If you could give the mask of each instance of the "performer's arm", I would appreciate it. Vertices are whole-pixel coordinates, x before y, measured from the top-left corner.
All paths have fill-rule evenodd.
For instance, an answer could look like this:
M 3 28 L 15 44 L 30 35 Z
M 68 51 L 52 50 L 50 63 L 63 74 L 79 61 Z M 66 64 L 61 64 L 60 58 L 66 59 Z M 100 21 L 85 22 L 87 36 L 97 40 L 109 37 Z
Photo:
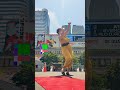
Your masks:
M 64 35 L 65 37 L 68 33 L 69 32 L 71 23 L 68 23 L 68 27 L 66 31 L 64 31 Z

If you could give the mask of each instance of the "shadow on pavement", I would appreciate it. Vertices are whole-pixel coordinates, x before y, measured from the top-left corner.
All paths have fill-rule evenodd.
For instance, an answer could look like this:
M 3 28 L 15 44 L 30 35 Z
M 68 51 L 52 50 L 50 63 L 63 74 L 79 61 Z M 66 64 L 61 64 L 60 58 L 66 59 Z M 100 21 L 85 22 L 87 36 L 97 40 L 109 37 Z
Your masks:
M 59 75 L 57 76 L 51 76 L 49 77 L 54 77 L 59 78 L 68 77 L 72 78 L 73 77 L 70 77 L 74 75 L 68 75 L 70 76 L 65 75 Z

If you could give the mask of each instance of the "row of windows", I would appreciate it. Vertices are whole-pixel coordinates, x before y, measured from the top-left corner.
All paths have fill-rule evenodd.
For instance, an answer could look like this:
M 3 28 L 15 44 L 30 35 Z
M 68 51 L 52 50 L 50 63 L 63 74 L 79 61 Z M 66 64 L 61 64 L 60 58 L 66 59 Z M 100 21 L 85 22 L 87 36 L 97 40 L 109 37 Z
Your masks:
M 2 13 L 4 12 L 0 13 L 0 15 L 8 15 L 8 13 L 10 17 L 10 15 L 14 16 L 12 15 L 16 15 L 20 16 L 21 15 L 19 14 L 24 15 L 24 13 L 16 12 L 17 13 L 9 12 L 10 13 L 6 12 Z
M 49 25 L 45 22 L 40 22 L 42 23 L 35 23 L 35 27 L 40 27 L 44 25 L 48 26 Z
M 43 24 L 41 25 L 46 24 L 49 22 L 47 21 L 35 21 L 35 25 Z
M 40 22 L 35 22 L 35 27 L 38 26 L 44 25 L 48 25 L 47 22 L 47 21 L 42 22 L 44 21 Z
M 11 9 L 11 6 L 18 6 L 23 7 L 27 7 L 25 4 L 15 3 L 14 4 L 12 3 L 7 4 L 9 3 L 3 3 L 5 4 L 1 3 L 0 6 L 2 7 L 6 6 L 5 5 L 10 7 Z M 8 8 L 8 7 L 7 6 L 7 8 Z
M 43 27 L 38 27 L 36 28 L 35 26 L 35 30 L 43 30 L 48 28 L 45 26 Z
M 46 17 L 36 18 L 35 16 L 35 21 L 45 20 L 49 19 Z
M 37 20 L 41 19 L 45 19 L 49 17 L 46 15 L 43 16 L 42 14 L 41 16 L 37 17 L 35 17 L 35 20 L 39 19 Z
M 38 26 L 38 28 L 48 26 L 48 25 L 45 21 L 44 23 L 40 23 L 34 26 L 37 28 Z
M 39 11 L 41 12 L 36 13 L 38 12 L 35 12 L 35 17 L 47 16 L 48 16 L 48 13 L 47 12 L 43 12 Z
M 47 18 L 49 16 L 45 14 L 43 15 L 35 15 L 35 19 Z
M 38 28 L 36 29 L 35 27 L 35 30 L 36 34 L 38 30 L 38 33 L 44 31 L 42 32 L 49 31 L 45 28 Z
M 48 23 L 48 19 L 41 19 L 39 20 L 35 20 L 35 23 Z

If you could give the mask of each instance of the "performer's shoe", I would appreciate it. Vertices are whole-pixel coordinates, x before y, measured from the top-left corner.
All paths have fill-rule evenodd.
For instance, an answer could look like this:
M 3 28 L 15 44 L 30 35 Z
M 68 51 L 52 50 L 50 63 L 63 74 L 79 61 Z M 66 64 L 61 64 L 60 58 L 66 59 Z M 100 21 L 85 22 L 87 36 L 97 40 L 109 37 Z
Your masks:
M 69 72 L 66 72 L 66 75 L 69 76 L 70 76 Z
M 65 72 L 61 72 L 63 76 L 65 76 Z

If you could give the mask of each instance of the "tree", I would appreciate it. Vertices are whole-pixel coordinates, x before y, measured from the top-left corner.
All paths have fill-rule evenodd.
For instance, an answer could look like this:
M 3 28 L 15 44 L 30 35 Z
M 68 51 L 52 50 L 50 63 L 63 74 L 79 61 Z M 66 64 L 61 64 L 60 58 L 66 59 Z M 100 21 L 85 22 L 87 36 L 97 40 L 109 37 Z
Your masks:
M 79 58 L 81 65 L 85 65 L 85 52 L 81 53 L 81 54 Z
M 106 71 L 105 77 L 106 81 L 105 86 L 107 86 L 107 88 L 110 88 L 112 90 L 120 90 L 120 83 L 119 85 L 120 79 L 120 63 L 118 62 L 115 63 L 111 65 L 107 68 L 107 73 Z
M 58 63 L 59 59 L 57 55 L 50 52 L 46 53 L 48 54 L 44 54 L 42 58 L 40 59 L 43 63 L 46 62 L 46 64 L 48 67 L 53 63 Z
M 12 78 L 13 83 L 14 83 L 18 86 L 22 86 L 23 85 L 27 86 L 27 90 L 34 90 L 35 83 L 34 76 L 35 70 L 34 61 L 32 62 L 33 61 L 27 62 L 29 61 L 25 61 L 21 63 L 23 64 L 20 65 L 20 71 L 15 74 Z
M 100 75 L 93 71 L 92 72 L 92 76 L 91 81 L 92 79 L 91 84 L 91 88 L 90 86 L 91 90 L 102 90 L 103 87 L 104 89 L 104 80 L 103 75 Z
M 60 59 L 58 61 L 63 64 L 64 63 L 64 59 L 63 55 L 60 55 L 58 58 Z
M 73 56 L 73 64 L 75 65 L 79 64 L 79 59 L 75 56 Z

